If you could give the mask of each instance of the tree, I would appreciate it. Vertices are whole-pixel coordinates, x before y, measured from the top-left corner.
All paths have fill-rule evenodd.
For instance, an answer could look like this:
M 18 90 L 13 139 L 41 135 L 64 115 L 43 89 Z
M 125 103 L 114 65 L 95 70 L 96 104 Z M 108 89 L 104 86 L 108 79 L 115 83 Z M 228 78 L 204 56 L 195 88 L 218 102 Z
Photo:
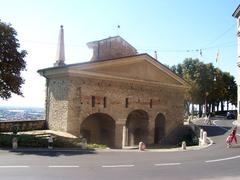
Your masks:
M 189 87 L 188 92 L 185 96 L 185 105 L 187 113 L 189 113 L 190 110 L 189 109 L 190 104 L 199 104 L 199 101 L 202 100 L 200 96 L 200 93 L 199 84 L 197 83 L 200 72 L 199 71 L 202 64 L 198 59 L 186 58 L 183 62 L 182 64 L 178 64 L 177 66 L 174 66 L 171 68 L 173 72 L 174 72 L 184 79 L 190 84 L 190 89 Z M 193 110 L 192 108 L 192 112 L 193 114 Z M 193 106 L 192 107 L 193 109 Z
M 181 77 L 185 79 L 190 85 L 188 91 L 185 96 L 185 109 L 189 114 L 189 108 L 191 104 L 199 104 L 199 114 L 201 117 L 203 105 L 205 106 L 205 111 L 206 113 L 215 111 L 215 106 L 217 106 L 217 112 L 220 102 L 221 104 L 221 110 L 224 110 L 224 103 L 227 102 L 227 110 L 229 102 L 235 105 L 237 104 L 237 86 L 233 76 L 226 72 L 223 72 L 219 69 L 214 67 L 212 63 L 205 64 L 197 59 L 187 58 L 181 64 L 175 65 L 171 67 L 172 71 L 179 75 Z M 193 108 L 192 111 L 193 114 Z
M 19 51 L 20 45 L 18 39 L 16 38 L 17 34 L 17 33 L 13 27 L 9 24 L 4 23 L 0 21 L 0 97 L 3 99 L 7 99 L 11 97 L 12 93 L 14 93 L 22 96 L 21 87 L 24 82 L 24 80 L 21 76 L 21 71 L 26 70 L 26 63 L 24 59 L 24 58 L 27 54 L 28 53 L 24 50 Z

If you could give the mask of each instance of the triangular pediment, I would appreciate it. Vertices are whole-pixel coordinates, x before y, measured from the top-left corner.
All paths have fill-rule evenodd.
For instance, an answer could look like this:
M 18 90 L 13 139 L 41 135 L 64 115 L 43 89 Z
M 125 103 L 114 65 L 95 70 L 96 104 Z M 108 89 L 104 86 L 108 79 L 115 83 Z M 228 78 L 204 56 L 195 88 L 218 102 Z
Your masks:
M 158 83 L 170 85 L 182 86 L 186 86 L 187 84 L 183 79 L 179 77 L 163 65 L 158 62 L 152 58 L 148 55 L 141 55 L 143 56 L 126 57 L 126 58 L 110 60 L 102 62 L 85 64 L 74 68 L 86 74 L 88 73 L 98 75 L 102 77 L 106 76 L 107 77 L 112 77 L 121 79 L 130 80 L 142 81 L 151 83 Z

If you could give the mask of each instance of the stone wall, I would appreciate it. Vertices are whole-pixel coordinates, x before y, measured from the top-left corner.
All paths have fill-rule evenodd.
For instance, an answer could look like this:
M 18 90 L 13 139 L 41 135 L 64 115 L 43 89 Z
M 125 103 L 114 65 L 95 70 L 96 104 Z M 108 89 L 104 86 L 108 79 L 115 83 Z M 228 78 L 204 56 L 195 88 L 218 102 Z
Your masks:
M 110 81 L 104 80 L 97 80 L 85 78 L 71 78 L 69 85 L 69 104 L 68 129 L 69 132 L 79 136 L 81 123 L 90 115 L 96 113 L 102 113 L 107 114 L 113 118 L 116 124 L 116 128 L 118 127 L 121 129 L 116 129 L 115 134 L 116 132 L 115 142 L 118 147 L 122 140 L 122 128 L 126 123 L 129 114 L 135 110 L 142 110 L 148 113 L 149 119 L 149 132 L 148 143 L 153 143 L 154 137 L 155 119 L 159 113 L 163 114 L 166 120 L 166 124 L 165 131 L 166 135 L 181 124 L 183 124 L 183 100 L 184 96 L 183 89 L 179 89 L 171 87 L 151 87 L 144 85 Z M 95 97 L 95 104 L 93 107 L 92 97 Z M 128 98 L 128 104 L 126 108 L 126 98 Z M 104 103 L 104 97 L 105 99 L 105 106 Z
M 19 131 L 25 131 L 38 130 L 42 130 L 46 129 L 46 121 L 44 120 L 30 120 L 32 121 L 27 120 L 23 121 L 25 120 L 21 121 L 0 121 L 0 132 L 12 132 L 13 128 L 13 126 L 17 126 Z
M 47 107 L 48 107 L 47 120 L 49 129 L 64 131 L 79 136 L 80 132 L 81 124 L 91 115 L 98 113 L 109 115 L 115 121 L 115 147 L 122 148 L 123 128 L 126 124 L 129 114 L 137 109 L 145 112 L 148 114 L 148 144 L 154 143 L 155 125 L 155 118 L 161 113 L 165 119 L 164 136 L 166 136 L 176 128 L 183 123 L 184 108 L 183 107 L 184 93 L 182 88 L 178 88 L 165 86 L 149 86 L 145 84 L 140 84 L 117 81 L 93 79 L 85 77 L 65 77 L 67 78 L 49 79 L 47 94 L 48 92 Z
M 48 118 L 47 124 L 49 129 L 54 130 L 67 131 L 68 107 L 68 101 L 69 103 L 68 94 L 68 80 L 65 78 L 53 78 L 49 80 L 48 81 L 48 85 L 47 94 L 48 92 L 47 101 L 48 111 L 47 116 L 48 114 L 47 120 Z

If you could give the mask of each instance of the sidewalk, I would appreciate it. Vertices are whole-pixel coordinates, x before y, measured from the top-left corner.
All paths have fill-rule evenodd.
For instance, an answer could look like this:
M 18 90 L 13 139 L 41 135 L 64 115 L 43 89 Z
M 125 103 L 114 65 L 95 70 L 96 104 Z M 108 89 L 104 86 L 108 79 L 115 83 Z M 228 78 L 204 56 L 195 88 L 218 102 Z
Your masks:
M 147 149 L 147 148 L 143 151 L 141 151 L 137 148 L 132 148 L 116 149 L 112 149 L 108 148 L 104 149 L 88 149 L 70 148 L 55 148 L 51 149 L 45 148 L 21 148 L 21 147 L 16 149 L 8 148 L 0 148 L 0 151 L 19 152 L 50 152 L 48 153 L 55 152 L 60 152 L 64 153 L 71 152 L 88 153 L 107 152 L 178 152 L 182 151 L 182 152 L 186 151 L 199 150 L 206 148 L 212 145 L 213 143 L 209 138 L 209 142 L 211 142 L 207 145 L 201 146 L 187 146 L 185 151 L 180 147 L 176 148 L 158 149 Z

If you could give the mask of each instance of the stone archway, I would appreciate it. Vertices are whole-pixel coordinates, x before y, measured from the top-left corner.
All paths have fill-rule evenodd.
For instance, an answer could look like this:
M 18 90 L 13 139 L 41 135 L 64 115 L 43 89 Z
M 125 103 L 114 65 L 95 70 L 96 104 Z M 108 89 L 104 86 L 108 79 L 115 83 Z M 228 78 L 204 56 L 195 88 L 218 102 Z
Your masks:
M 165 125 L 166 121 L 165 117 L 162 113 L 158 113 L 158 114 L 155 119 L 155 132 L 154 139 L 154 143 L 157 144 L 161 143 L 165 136 Z
M 127 143 L 125 143 L 129 146 L 138 145 L 138 143 L 142 141 L 143 142 L 147 143 L 148 133 L 148 122 L 149 118 L 148 113 L 142 110 L 135 110 L 128 114 L 126 123 L 127 133 Z
M 82 123 L 80 129 L 80 133 L 82 137 L 86 138 L 88 143 L 91 143 L 104 144 L 110 147 L 114 147 L 115 137 L 115 122 L 112 117 L 106 114 L 102 113 L 96 113 L 89 115 Z

